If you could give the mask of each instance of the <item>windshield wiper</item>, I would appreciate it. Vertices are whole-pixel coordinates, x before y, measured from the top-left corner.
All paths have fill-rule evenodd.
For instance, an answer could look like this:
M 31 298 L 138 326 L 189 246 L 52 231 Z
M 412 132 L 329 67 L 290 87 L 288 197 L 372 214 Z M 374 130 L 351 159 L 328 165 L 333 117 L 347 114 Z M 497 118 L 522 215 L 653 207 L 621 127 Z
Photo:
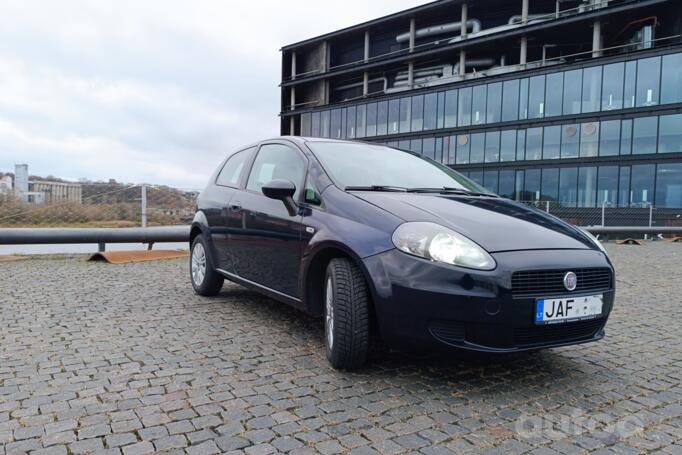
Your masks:
M 411 188 L 407 189 L 407 192 L 422 193 L 431 193 L 454 194 L 472 196 L 499 197 L 497 195 L 490 193 L 475 192 L 461 188 L 448 187 L 430 188 L 426 187 L 424 188 Z
M 407 192 L 408 190 L 407 188 L 394 186 L 380 185 L 371 185 L 369 186 L 348 186 L 343 189 L 346 191 L 370 191 L 391 192 Z

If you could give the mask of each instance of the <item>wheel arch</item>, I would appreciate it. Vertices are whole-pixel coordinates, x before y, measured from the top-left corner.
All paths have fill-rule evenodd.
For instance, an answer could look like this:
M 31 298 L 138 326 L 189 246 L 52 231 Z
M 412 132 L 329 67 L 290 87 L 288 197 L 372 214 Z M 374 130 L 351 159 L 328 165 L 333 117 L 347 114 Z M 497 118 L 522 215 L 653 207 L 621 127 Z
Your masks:
M 376 322 L 376 313 L 374 305 L 374 297 L 375 295 L 374 286 L 368 271 L 364 265 L 360 257 L 344 245 L 335 242 L 331 242 L 317 248 L 306 263 L 307 265 L 304 272 L 303 292 L 305 309 L 310 314 L 317 317 L 324 315 L 324 280 L 328 264 L 332 259 L 339 258 L 345 258 L 350 260 L 360 269 L 369 289 L 369 309 L 371 320 Z

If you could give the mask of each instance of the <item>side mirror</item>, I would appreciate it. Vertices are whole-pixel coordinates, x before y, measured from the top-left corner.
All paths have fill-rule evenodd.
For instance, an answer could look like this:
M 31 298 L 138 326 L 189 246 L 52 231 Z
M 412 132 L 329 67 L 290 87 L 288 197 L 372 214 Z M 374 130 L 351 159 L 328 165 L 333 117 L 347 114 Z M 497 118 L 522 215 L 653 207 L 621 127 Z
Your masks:
M 277 200 L 281 200 L 284 204 L 290 216 L 295 216 L 298 212 L 298 207 L 293 198 L 296 191 L 295 184 L 287 180 L 276 179 L 269 182 L 262 187 L 262 192 L 266 197 Z

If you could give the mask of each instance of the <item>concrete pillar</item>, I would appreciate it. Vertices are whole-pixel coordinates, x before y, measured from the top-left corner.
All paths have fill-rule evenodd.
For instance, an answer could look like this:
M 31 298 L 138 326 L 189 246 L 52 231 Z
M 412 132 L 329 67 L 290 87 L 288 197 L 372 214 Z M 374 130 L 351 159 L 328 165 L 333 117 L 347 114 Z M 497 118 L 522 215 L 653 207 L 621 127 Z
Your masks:
M 602 43 L 601 22 L 598 20 L 596 20 L 593 25 L 593 32 L 592 57 L 594 58 L 602 56 Z
M 364 61 L 366 62 L 369 60 L 370 56 L 370 34 L 369 30 L 366 30 L 364 36 Z
M 289 126 L 290 132 L 288 133 L 292 136 L 296 135 L 295 134 L 295 120 L 294 116 L 291 116 L 290 119 L 290 128 Z
M 461 6 L 461 18 L 462 26 L 460 30 L 460 34 L 462 38 L 462 40 L 466 39 L 467 33 L 468 9 L 468 5 L 465 1 Z M 465 50 L 460 50 L 459 69 L 459 75 L 464 76 L 466 72 L 466 54 Z
M 408 66 L 408 88 L 412 88 L 414 80 L 414 63 L 409 61 Z
M 522 65 L 527 63 L 527 37 L 523 36 L 521 39 L 520 48 L 520 53 L 519 60 Z M 528 20 L 529 10 L 529 0 L 522 0 L 522 23 L 523 25 L 527 24 Z
M 324 41 L 323 46 L 324 46 L 323 65 L 323 71 L 325 72 L 329 70 L 330 68 L 330 52 L 329 43 L 328 41 Z
M 369 74 L 366 70 L 363 74 L 363 96 L 367 96 L 368 94 L 369 86 L 368 88 L 369 80 Z
M 416 32 L 416 22 L 414 18 L 413 17 L 410 21 L 410 28 L 409 47 L 409 51 L 412 52 L 413 51 L 415 46 Z
M 292 51 L 291 56 L 291 79 L 295 79 L 296 77 L 296 52 L 294 51 Z
M 295 110 L 296 98 L 296 87 L 294 86 L 293 85 L 290 89 L 290 110 Z

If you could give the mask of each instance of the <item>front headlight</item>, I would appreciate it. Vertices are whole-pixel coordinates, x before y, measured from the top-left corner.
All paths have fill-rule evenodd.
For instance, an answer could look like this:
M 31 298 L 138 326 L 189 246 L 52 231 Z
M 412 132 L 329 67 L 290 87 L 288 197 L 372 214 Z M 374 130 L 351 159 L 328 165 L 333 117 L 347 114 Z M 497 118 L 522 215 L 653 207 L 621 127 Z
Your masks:
M 408 222 L 399 226 L 393 234 L 392 240 L 396 248 L 408 254 L 439 262 L 470 268 L 482 270 L 493 270 L 496 266 L 495 261 L 483 248 L 464 236 L 452 230 L 434 223 L 426 222 Z
M 601 251 L 607 256 L 608 256 L 608 254 L 605 248 L 601 242 L 597 239 L 598 238 L 585 229 L 581 228 L 580 228 L 582 232 L 586 234 Z

